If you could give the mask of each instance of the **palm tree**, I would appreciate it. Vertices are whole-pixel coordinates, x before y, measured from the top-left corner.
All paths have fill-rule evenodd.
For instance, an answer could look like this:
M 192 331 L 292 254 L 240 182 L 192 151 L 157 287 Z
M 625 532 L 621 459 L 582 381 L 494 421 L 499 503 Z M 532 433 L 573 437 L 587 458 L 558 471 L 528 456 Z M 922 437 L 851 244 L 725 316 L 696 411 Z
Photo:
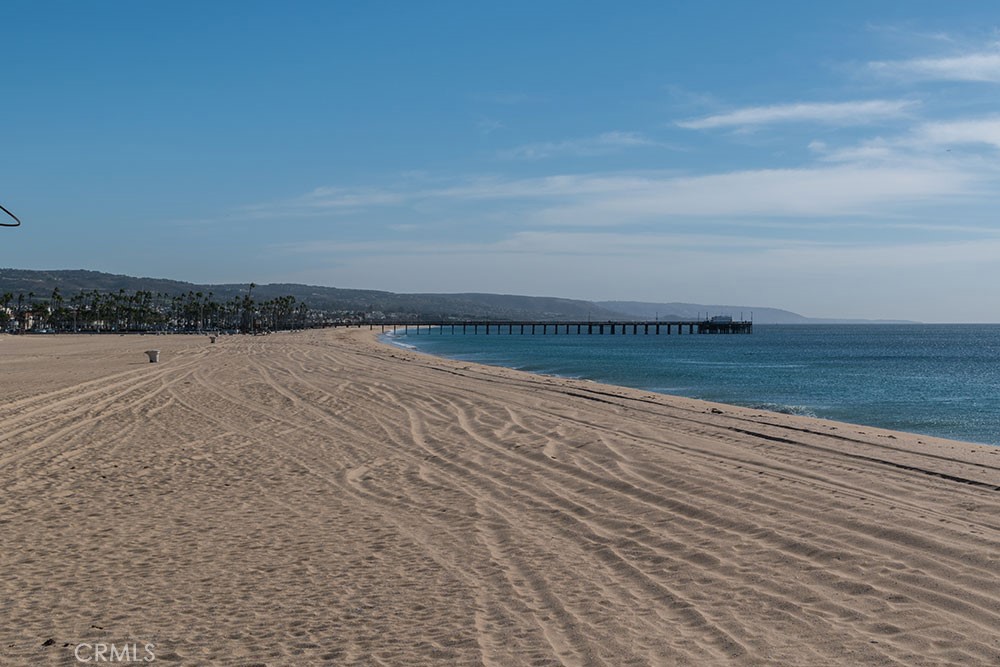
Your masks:
M 249 291 L 243 302 L 244 314 L 244 321 L 242 329 L 246 332 L 255 333 L 255 329 L 253 309 L 252 291 L 257 286 L 256 283 L 251 282 L 249 286 Z
M 60 323 L 64 321 L 65 317 L 63 306 L 63 298 L 57 285 L 52 292 L 52 302 L 54 305 L 54 313 L 51 321 L 54 328 L 59 329 L 60 327 Z
M 25 295 L 21 292 L 19 292 L 17 298 L 17 310 L 18 328 L 23 333 L 26 328 L 26 321 L 24 315 L 24 301 Z
M 11 320 L 11 315 L 9 311 L 9 306 L 14 297 L 12 292 L 5 292 L 0 299 L 0 330 L 5 329 Z

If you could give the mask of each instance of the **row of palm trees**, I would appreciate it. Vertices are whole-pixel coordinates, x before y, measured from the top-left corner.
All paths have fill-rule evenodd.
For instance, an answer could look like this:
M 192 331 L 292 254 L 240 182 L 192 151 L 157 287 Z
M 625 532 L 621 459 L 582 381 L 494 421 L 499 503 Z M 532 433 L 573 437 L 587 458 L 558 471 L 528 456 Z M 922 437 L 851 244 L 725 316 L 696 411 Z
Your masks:
M 252 282 L 248 293 L 225 301 L 216 301 L 212 292 L 190 291 L 185 294 L 169 294 L 144 290 L 108 292 L 82 290 L 66 298 L 57 286 L 47 298 L 40 298 L 33 292 L 15 294 L 8 291 L 0 296 L 0 331 L 25 332 L 103 332 L 196 331 L 233 330 L 252 333 L 305 327 L 308 317 L 308 306 L 289 295 L 257 302 L 252 299 L 252 291 L 255 286 Z

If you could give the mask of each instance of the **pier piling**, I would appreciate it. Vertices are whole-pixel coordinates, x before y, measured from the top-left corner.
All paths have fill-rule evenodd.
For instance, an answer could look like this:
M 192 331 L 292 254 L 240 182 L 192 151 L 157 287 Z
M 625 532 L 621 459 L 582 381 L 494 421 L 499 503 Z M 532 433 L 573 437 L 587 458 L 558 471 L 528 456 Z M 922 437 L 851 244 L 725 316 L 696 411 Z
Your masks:
M 410 322 L 380 322 L 381 330 L 403 329 L 404 334 L 420 335 L 422 327 L 426 327 L 428 334 L 435 328 L 443 335 L 447 326 L 452 334 L 479 334 L 479 328 L 484 326 L 484 333 L 489 335 L 495 325 L 497 334 L 502 334 L 506 324 L 508 336 L 518 332 L 522 335 L 548 335 L 550 325 L 553 335 L 605 335 L 606 331 L 612 335 L 640 335 L 640 329 L 644 335 L 671 335 L 675 326 L 678 334 L 695 334 L 752 334 L 754 324 L 750 321 L 734 321 L 727 318 L 712 318 L 707 320 L 666 322 L 658 321 L 617 321 L 593 322 L 570 321 L 554 322 L 521 320 L 504 322 L 480 320 L 453 321 L 447 323 L 440 321 Z M 363 326 L 355 322 L 347 323 L 332 323 L 327 326 Z M 370 328 L 374 328 L 374 323 L 368 323 Z

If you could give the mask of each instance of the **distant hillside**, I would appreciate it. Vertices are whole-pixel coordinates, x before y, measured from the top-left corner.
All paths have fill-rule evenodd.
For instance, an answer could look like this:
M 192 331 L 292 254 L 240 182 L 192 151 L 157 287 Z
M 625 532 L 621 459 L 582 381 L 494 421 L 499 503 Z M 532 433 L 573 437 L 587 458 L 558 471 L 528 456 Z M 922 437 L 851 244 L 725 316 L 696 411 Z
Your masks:
M 817 318 L 806 317 L 790 311 L 764 307 L 696 304 L 688 303 L 662 303 L 619 301 L 601 301 L 597 305 L 624 313 L 634 318 L 653 319 L 657 316 L 661 319 L 695 319 L 708 316 L 727 315 L 737 319 L 751 319 L 758 324 L 856 324 L 879 323 L 913 323 L 908 321 Z
M 62 293 L 68 295 L 82 290 L 86 291 L 115 292 L 124 289 L 129 292 L 144 290 L 173 294 L 186 293 L 192 285 L 179 281 L 151 278 L 141 278 L 84 270 L 29 270 L 0 268 L 0 292 L 26 293 L 33 292 L 38 298 L 49 298 L 54 287 L 58 287 Z
M 626 316 L 585 301 L 558 298 L 487 294 L 400 294 L 384 291 L 344 289 L 309 285 L 276 283 L 255 286 L 253 293 L 254 300 L 264 300 L 282 296 L 292 296 L 308 305 L 310 309 L 340 313 L 380 313 L 387 317 L 495 319 L 501 320 L 518 319 L 553 320 L 622 319 Z M 211 293 L 216 301 L 224 301 L 247 294 L 250 284 L 198 284 L 156 278 L 136 277 L 83 270 L 42 270 L 0 269 L 0 293 L 34 293 L 36 300 L 48 299 L 57 286 L 65 298 L 80 291 L 118 292 L 123 289 L 129 293 L 142 290 L 174 296 L 192 292 Z
M 283 296 L 292 296 L 308 305 L 310 309 L 334 313 L 375 314 L 390 318 L 532 319 L 537 320 L 615 320 L 632 319 L 688 320 L 717 315 L 727 315 L 749 319 L 752 312 L 754 322 L 764 324 L 850 323 L 871 321 L 808 318 L 786 310 L 761 307 L 619 301 L 594 302 L 561 298 L 475 293 L 441 294 L 404 294 L 382 291 L 278 283 L 255 286 L 253 293 L 254 300 L 265 300 Z M 250 284 L 199 284 L 149 277 L 137 277 L 84 270 L 31 270 L 0 268 L 0 293 L 34 293 L 36 300 L 47 300 L 57 286 L 64 298 L 82 291 L 117 292 L 122 289 L 130 293 L 140 290 L 173 296 L 199 292 L 221 302 L 247 294 Z

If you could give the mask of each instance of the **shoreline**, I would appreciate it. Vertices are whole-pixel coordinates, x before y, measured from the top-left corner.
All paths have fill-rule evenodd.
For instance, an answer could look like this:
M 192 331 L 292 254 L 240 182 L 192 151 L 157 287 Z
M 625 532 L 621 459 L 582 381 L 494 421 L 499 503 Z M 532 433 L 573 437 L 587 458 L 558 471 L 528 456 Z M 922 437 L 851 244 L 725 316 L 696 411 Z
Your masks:
M 214 345 L 196 337 L 161 338 L 161 362 L 147 363 L 142 339 L 77 337 L 6 341 L 0 348 L 0 374 L 17 389 L 0 408 L 0 469 L 9 481 L 0 492 L 0 516 L 10 548 L 0 551 L 0 664 L 66 664 L 80 642 L 155 644 L 156 658 L 186 664 L 509 664 L 624 665 L 992 664 L 1000 661 L 1000 601 L 995 592 L 1000 536 L 1000 449 L 809 418 L 785 415 L 436 357 L 388 345 L 366 330 L 328 330 L 257 337 L 228 337 Z
M 869 436 L 854 441 L 863 444 L 880 444 L 875 438 L 917 445 L 918 450 L 932 455 L 939 446 L 951 449 L 964 445 L 985 448 L 988 455 L 995 454 L 1000 461 L 1000 447 L 994 445 L 941 437 L 831 419 L 809 415 L 802 415 L 771 410 L 765 408 L 726 403 L 601 382 L 596 380 L 533 372 L 512 367 L 475 362 L 437 355 L 412 346 L 405 347 L 381 340 L 383 334 L 379 333 L 372 337 L 377 343 L 397 352 L 402 351 L 436 360 L 465 371 L 477 370 L 484 379 L 511 379 L 513 374 L 520 376 L 527 382 L 555 388 L 565 386 L 594 395 L 593 401 L 611 398 L 642 403 L 651 403 L 717 417 L 722 416 L 744 420 L 751 424 L 760 423 L 809 432 L 841 431 L 846 434 Z
M 593 383 L 645 393 L 650 393 L 672 398 L 699 401 L 733 410 L 745 410 L 797 417 L 844 425 L 856 429 L 878 430 L 890 434 L 897 433 L 916 438 L 917 442 L 924 441 L 962 442 L 972 445 L 1000 448 L 1000 443 L 980 442 L 961 438 L 902 430 L 874 424 L 827 417 L 811 412 L 805 413 L 797 411 L 798 405 L 781 405 L 782 409 L 776 409 L 769 403 L 763 401 L 742 403 L 723 402 L 658 391 L 654 389 L 615 384 L 596 379 L 570 376 L 556 373 L 542 373 L 506 365 L 470 361 L 426 351 L 419 346 L 393 340 L 393 330 L 384 333 L 377 332 L 376 337 L 380 342 L 396 349 L 408 349 L 418 353 L 453 362 L 475 364 L 493 368 L 502 368 L 544 377 L 549 377 Z

